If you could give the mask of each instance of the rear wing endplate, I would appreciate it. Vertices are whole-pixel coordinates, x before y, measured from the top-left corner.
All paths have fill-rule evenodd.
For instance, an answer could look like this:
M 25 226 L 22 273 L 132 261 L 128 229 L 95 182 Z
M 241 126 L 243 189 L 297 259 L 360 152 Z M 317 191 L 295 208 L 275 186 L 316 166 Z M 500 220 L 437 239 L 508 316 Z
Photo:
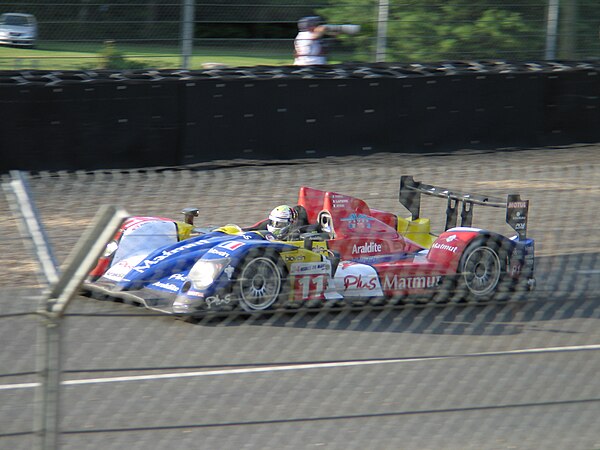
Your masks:
M 457 226 L 459 203 L 461 207 L 461 226 L 468 227 L 472 226 L 473 214 L 473 205 L 479 205 L 500 208 L 506 208 L 506 223 L 516 231 L 520 240 L 526 239 L 529 200 L 522 200 L 519 194 L 509 194 L 506 199 L 496 197 L 453 191 L 446 188 L 426 184 L 414 180 L 412 176 L 401 176 L 399 195 L 399 202 L 410 211 L 412 220 L 418 219 L 420 215 L 420 202 L 422 194 L 447 199 L 446 219 L 445 230 Z

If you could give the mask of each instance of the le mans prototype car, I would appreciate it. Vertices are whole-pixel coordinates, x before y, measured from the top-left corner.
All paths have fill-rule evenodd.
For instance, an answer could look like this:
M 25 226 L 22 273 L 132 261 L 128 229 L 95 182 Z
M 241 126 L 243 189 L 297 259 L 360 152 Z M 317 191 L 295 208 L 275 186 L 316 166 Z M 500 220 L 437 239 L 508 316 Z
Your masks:
M 506 296 L 510 291 L 532 289 L 534 285 L 534 241 L 526 236 L 529 202 L 514 194 L 505 199 L 458 192 L 416 181 L 410 176 L 402 176 L 400 182 L 399 201 L 411 213 L 409 218 L 370 208 L 365 201 L 351 196 L 305 187 L 300 188 L 297 204 L 299 233 L 290 241 L 275 240 L 266 230 L 265 221 L 246 228 L 228 225 L 213 229 L 196 228 L 193 224 L 199 210 L 191 208 L 184 210 L 185 220 L 180 222 L 158 217 L 131 217 L 125 221 L 90 274 L 84 286 L 89 292 L 139 303 L 151 309 L 178 315 L 201 315 L 208 311 L 229 311 L 235 309 L 251 312 L 280 307 L 315 307 L 328 305 L 400 302 L 412 297 L 433 301 L 465 300 L 484 301 Z M 506 209 L 506 222 L 517 232 L 511 237 L 472 226 L 474 204 Z M 419 217 L 422 194 L 447 199 L 445 231 L 438 235 L 431 234 L 430 219 Z

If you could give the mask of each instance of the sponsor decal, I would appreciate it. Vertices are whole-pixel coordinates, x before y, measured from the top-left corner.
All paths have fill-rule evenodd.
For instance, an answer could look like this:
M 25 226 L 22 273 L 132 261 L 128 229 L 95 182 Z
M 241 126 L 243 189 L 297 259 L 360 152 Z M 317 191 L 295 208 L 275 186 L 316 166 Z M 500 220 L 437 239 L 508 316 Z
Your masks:
M 349 203 L 349 198 L 343 196 L 339 196 L 333 195 L 331 198 L 333 207 L 343 207 L 347 204 Z
M 508 204 L 508 208 L 527 208 L 527 202 L 525 201 L 517 201 L 515 202 L 509 202 Z
M 370 222 L 374 220 L 372 217 L 362 214 L 358 214 L 354 213 L 344 218 L 339 219 L 344 222 L 348 222 L 348 229 L 354 229 L 360 224 L 364 225 L 367 228 L 371 228 L 371 224 Z
M 143 263 L 133 268 L 136 272 L 142 273 L 149 268 L 154 265 L 169 257 L 177 254 L 183 251 L 206 244 L 209 241 L 203 240 L 198 241 L 182 245 L 174 249 L 168 251 L 164 250 L 161 253 L 161 254 L 151 259 L 145 259 Z
M 130 270 L 133 266 L 130 261 L 126 259 L 119 262 L 119 265 L 126 269 Z
M 126 271 L 122 273 L 116 272 L 118 271 L 111 270 L 103 275 L 103 278 L 113 281 L 122 281 L 127 282 L 131 280 L 129 280 L 124 278 L 124 275 L 129 272 L 127 271 Z
M 243 242 L 235 241 L 231 241 L 233 242 L 229 242 L 221 244 L 218 246 L 220 247 L 231 250 L 234 250 L 239 248 L 245 245 Z
M 291 256 L 287 255 L 289 256 L 284 256 L 285 261 L 290 262 L 300 262 L 305 260 L 305 255 Z
M 199 292 L 192 290 L 191 290 L 187 292 L 186 295 L 192 297 L 199 297 L 203 298 L 204 297 L 204 293 Z
M 360 289 L 373 290 L 378 289 L 378 285 L 377 278 L 372 276 L 364 277 L 360 275 L 345 275 L 343 282 L 344 286 L 344 290 L 353 289 L 351 290 Z
M 386 275 L 383 286 L 385 290 L 393 290 L 416 289 L 424 289 L 436 287 L 441 280 L 441 276 L 424 276 L 402 277 L 395 275 L 391 278 L 387 275 Z
M 382 289 L 378 274 L 373 267 L 363 264 L 345 264 L 341 263 L 338 267 L 334 280 L 334 286 L 337 291 L 345 295 L 369 297 L 383 295 Z
M 441 244 L 437 242 L 432 245 L 433 250 L 434 249 L 438 249 L 448 251 L 454 253 L 455 253 L 458 251 L 458 247 L 450 245 L 445 244 Z
M 179 273 L 171 275 L 168 279 L 170 280 L 172 279 L 185 282 L 186 281 L 186 277 L 183 275 Z
M 351 266 L 356 265 L 357 265 L 357 263 L 353 261 L 341 261 L 339 265 L 340 268 L 345 269 Z
M 310 263 L 308 264 L 300 264 L 296 267 L 296 271 L 299 272 L 307 272 L 311 270 L 325 270 L 329 268 L 329 264 L 321 263 Z
M 223 297 L 221 297 L 218 295 L 211 296 L 206 298 L 205 302 L 208 308 L 210 308 L 213 306 L 217 306 L 226 305 L 230 303 L 231 301 L 231 296 L 232 295 L 228 294 Z
M 222 271 L 227 275 L 228 279 L 232 280 L 231 279 L 235 269 L 234 268 L 233 266 L 229 265 Z
M 293 264 L 290 270 L 292 274 L 304 273 L 313 271 L 316 272 L 325 272 L 329 271 L 330 265 L 329 263 L 322 262 L 318 263 L 299 263 Z
M 383 254 L 375 255 L 359 256 L 353 257 L 353 262 L 370 265 L 385 262 L 392 262 L 401 259 L 401 254 L 395 253 L 397 254 Z
M 219 256 L 225 257 L 229 257 L 230 255 L 229 253 L 222 251 L 219 250 L 215 248 L 211 249 L 206 253 L 208 253 L 215 254 Z
M 450 243 L 451 242 L 457 239 L 457 236 L 455 235 L 451 235 L 446 238 L 446 242 Z
M 153 285 L 170 291 L 176 292 L 180 289 L 175 285 L 171 283 L 167 283 L 157 282 Z
M 133 233 L 143 227 L 150 227 L 149 234 L 155 233 L 155 230 L 164 230 L 169 233 L 177 231 L 177 227 L 174 222 L 158 218 L 148 217 L 137 217 L 139 218 L 128 219 L 122 227 L 123 233 L 123 237 Z
M 128 260 L 122 260 L 117 264 L 109 268 L 103 276 L 108 279 L 115 281 L 120 281 L 133 269 L 134 265 Z
M 128 231 L 132 231 L 140 227 L 146 223 L 152 220 L 153 219 L 140 217 L 141 218 L 134 218 L 127 221 L 123 226 L 124 230 Z
M 516 223 L 515 226 L 515 230 L 524 230 L 525 228 L 525 223 Z
M 374 242 L 367 242 L 361 245 L 354 244 L 352 250 L 352 254 L 378 253 L 382 251 L 382 245 L 378 243 Z

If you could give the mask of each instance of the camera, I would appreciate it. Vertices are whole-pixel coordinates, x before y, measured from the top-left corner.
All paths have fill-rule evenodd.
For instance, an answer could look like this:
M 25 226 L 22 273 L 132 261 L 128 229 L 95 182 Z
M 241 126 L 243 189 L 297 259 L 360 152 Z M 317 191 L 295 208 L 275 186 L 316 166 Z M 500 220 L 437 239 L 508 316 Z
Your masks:
M 333 24 L 326 24 L 324 26 L 328 34 L 329 33 L 335 34 L 337 33 L 341 34 L 354 35 L 360 33 L 360 25 L 350 24 L 335 25 Z

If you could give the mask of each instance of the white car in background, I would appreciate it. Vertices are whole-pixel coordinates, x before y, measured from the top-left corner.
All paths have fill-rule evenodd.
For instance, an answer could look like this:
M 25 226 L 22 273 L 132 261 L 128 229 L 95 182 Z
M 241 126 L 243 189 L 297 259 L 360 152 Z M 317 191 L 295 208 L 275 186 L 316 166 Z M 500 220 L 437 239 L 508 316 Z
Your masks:
M 4 45 L 8 45 L 28 47 L 34 47 L 36 42 L 38 30 L 37 27 L 37 22 L 34 16 L 30 14 L 16 13 L 5 13 L 0 16 L 0 44 Z

